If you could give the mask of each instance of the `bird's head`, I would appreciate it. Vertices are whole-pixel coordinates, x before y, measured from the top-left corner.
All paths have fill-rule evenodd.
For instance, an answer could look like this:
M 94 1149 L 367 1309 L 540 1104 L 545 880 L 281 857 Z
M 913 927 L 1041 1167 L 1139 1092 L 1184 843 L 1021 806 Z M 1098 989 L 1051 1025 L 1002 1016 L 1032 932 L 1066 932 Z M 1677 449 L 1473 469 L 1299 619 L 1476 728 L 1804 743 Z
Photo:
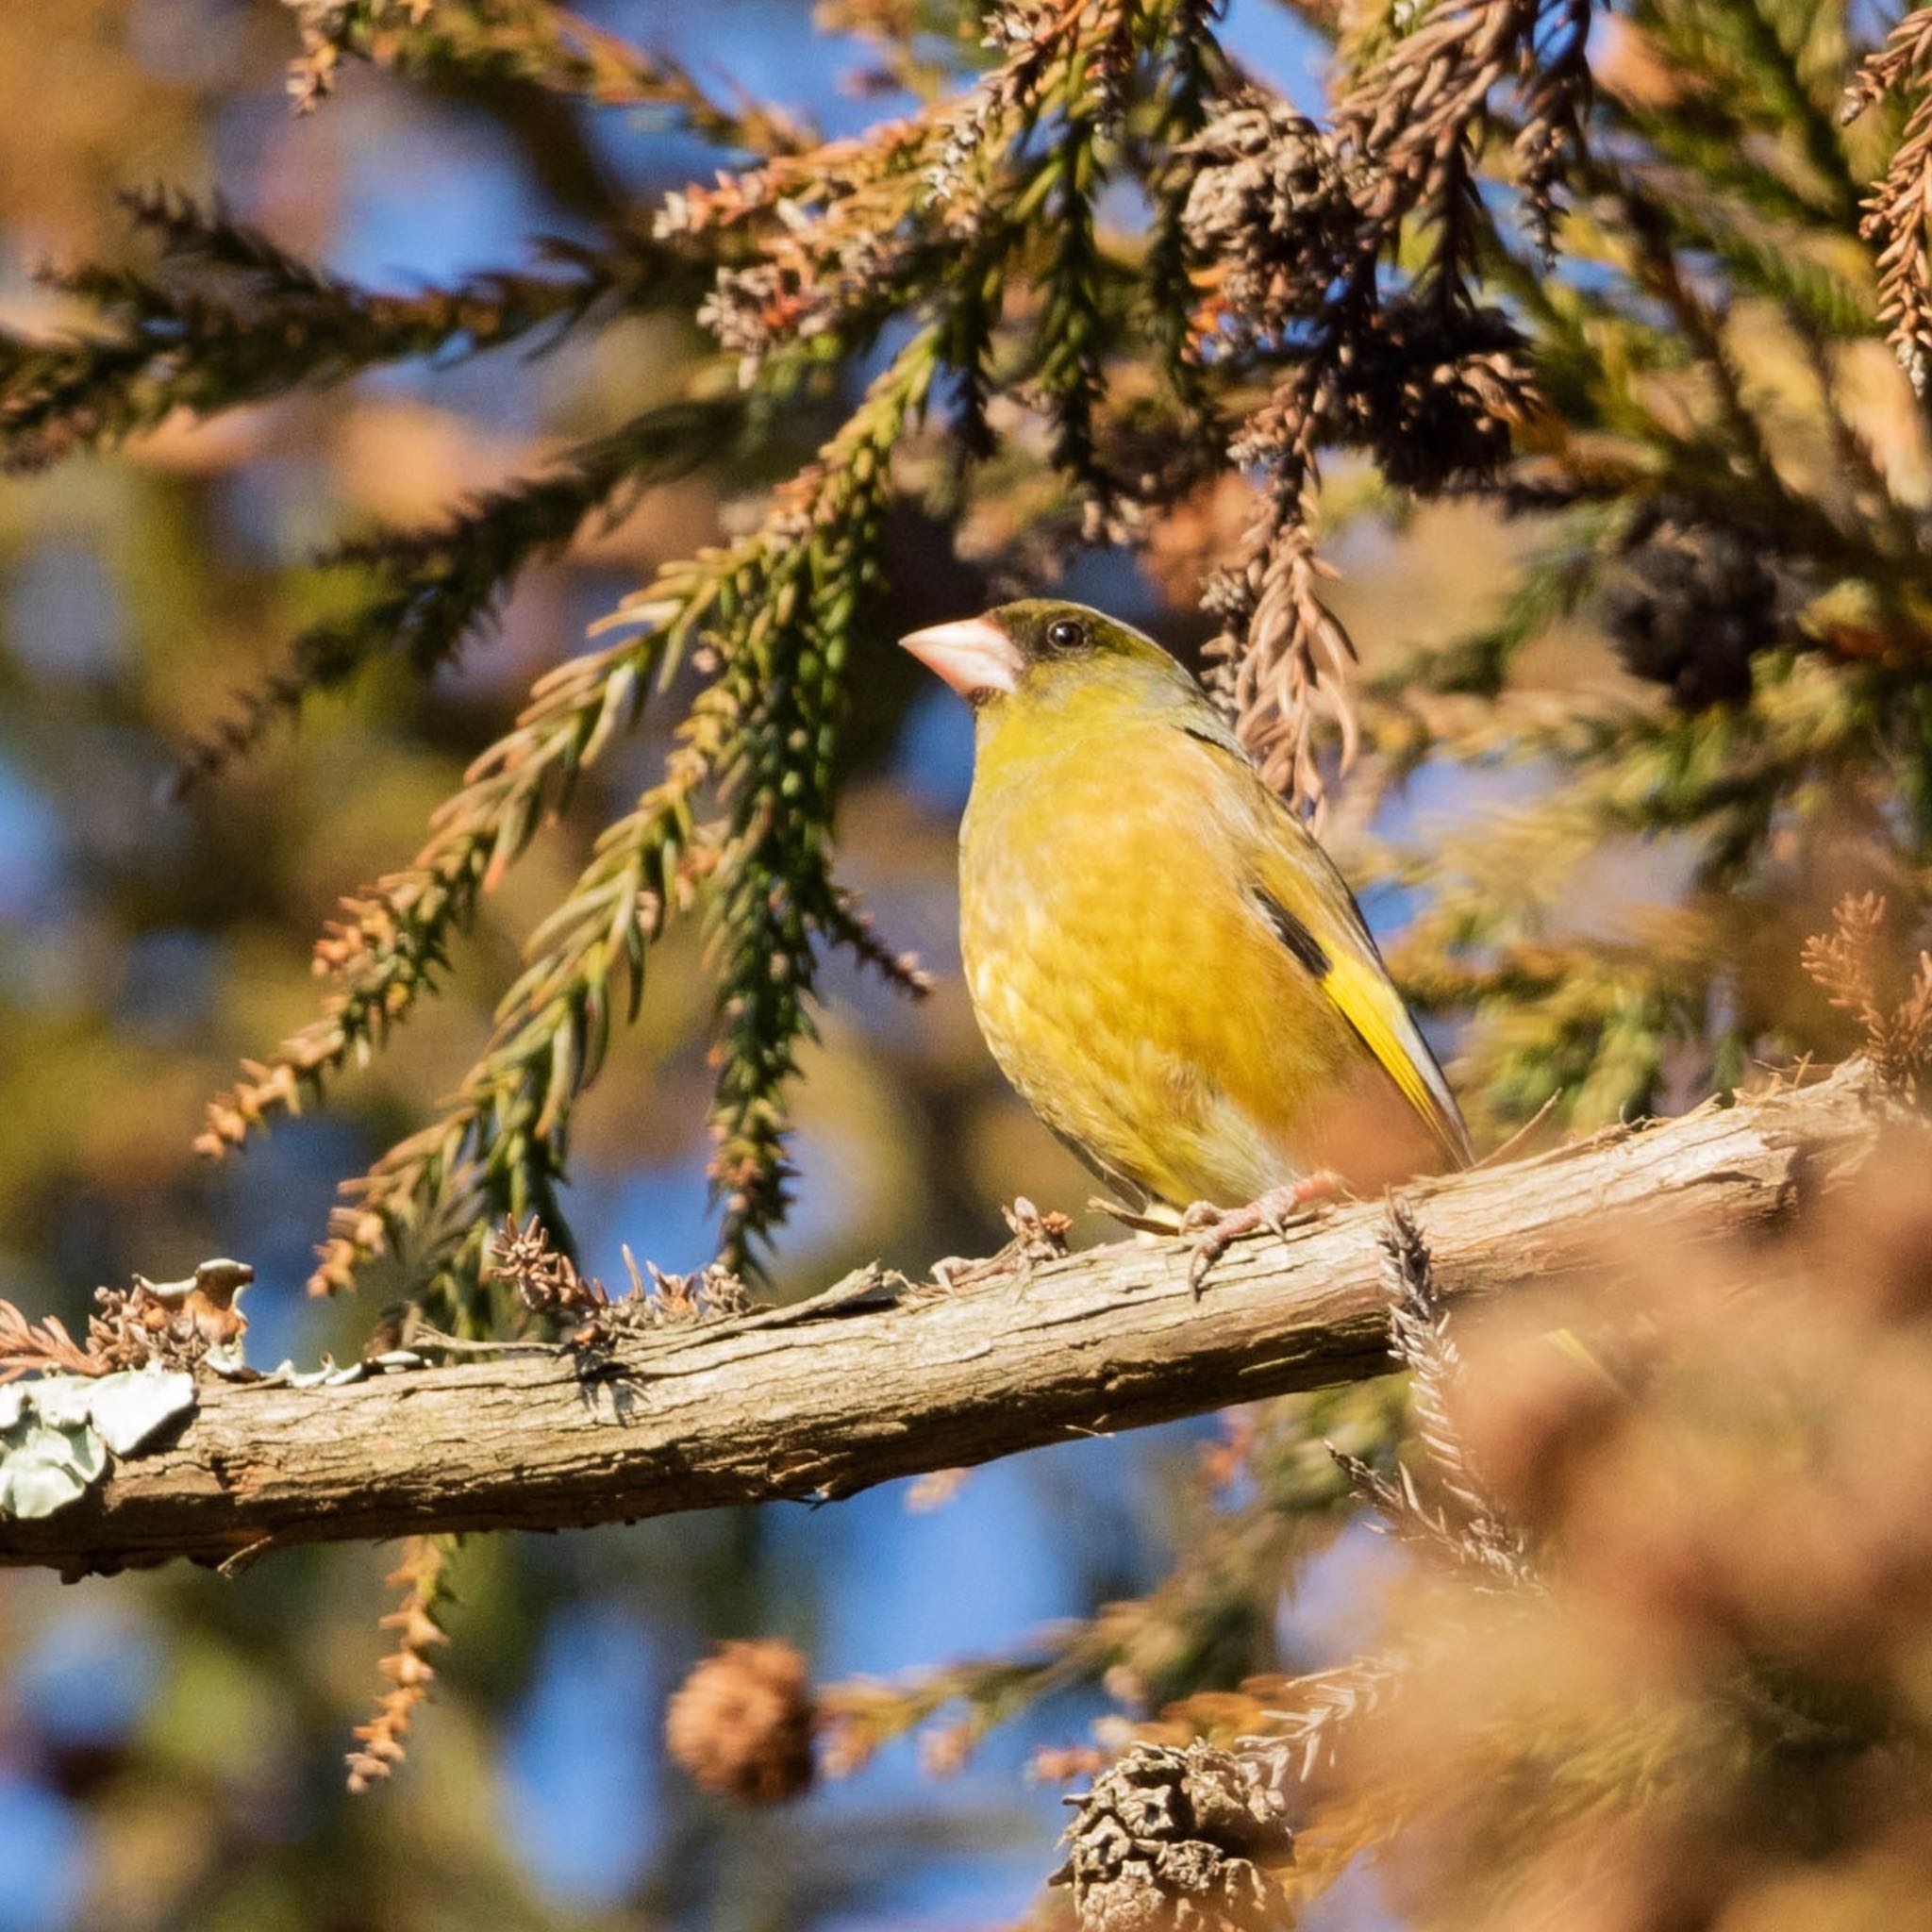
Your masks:
M 1199 686 L 1169 654 L 1145 635 L 1089 607 L 1058 600 L 1030 599 L 1007 604 L 983 615 L 930 626 L 902 638 L 902 645 L 975 707 L 986 724 L 1011 708 L 1094 700 L 1106 693 L 1132 702 L 1199 703 Z

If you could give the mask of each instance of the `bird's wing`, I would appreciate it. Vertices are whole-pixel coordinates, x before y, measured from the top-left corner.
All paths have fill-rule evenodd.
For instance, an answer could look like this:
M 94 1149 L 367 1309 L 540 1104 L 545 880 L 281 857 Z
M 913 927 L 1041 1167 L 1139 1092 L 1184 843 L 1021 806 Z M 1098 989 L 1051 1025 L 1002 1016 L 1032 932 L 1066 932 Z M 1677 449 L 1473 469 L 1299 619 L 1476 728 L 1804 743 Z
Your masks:
M 1395 988 L 1349 888 L 1335 866 L 1302 823 L 1257 776 L 1261 830 L 1253 858 L 1255 897 L 1275 932 L 1395 1083 L 1455 1165 L 1467 1165 L 1474 1156 L 1458 1108 L 1439 1064 Z

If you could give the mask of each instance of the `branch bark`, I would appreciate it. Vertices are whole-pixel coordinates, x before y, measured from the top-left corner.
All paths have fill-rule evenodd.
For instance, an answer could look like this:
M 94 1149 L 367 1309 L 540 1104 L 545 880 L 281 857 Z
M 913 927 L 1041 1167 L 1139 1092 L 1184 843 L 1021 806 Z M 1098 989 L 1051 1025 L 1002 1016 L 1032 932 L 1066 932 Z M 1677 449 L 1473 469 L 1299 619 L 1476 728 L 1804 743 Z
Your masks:
M 571 1527 L 752 1501 L 841 1498 L 877 1482 L 1387 1370 L 1380 1206 L 1364 1203 L 1333 1212 L 1291 1235 L 1242 1241 L 1219 1263 L 1198 1301 L 1188 1290 L 1183 1242 L 1103 1246 L 958 1293 L 871 1281 L 762 1315 L 661 1329 L 601 1362 L 549 1349 L 405 1371 L 334 1390 L 209 1382 L 174 1441 L 116 1464 L 95 1491 L 48 1519 L 0 1521 L 0 1564 L 55 1566 L 70 1576 L 179 1557 L 217 1563 L 288 1544 L 441 1531 Z M 1602 1255 L 1607 1223 L 1638 1213 L 1662 1217 L 1655 1240 L 1707 1242 L 1772 1224 L 1860 1163 L 1877 1139 L 1882 1114 L 1870 1075 L 1855 1065 L 1810 1088 L 1791 1089 L 1406 1191 L 1435 1255 L 1438 1288 L 1458 1298 L 1573 1277 Z

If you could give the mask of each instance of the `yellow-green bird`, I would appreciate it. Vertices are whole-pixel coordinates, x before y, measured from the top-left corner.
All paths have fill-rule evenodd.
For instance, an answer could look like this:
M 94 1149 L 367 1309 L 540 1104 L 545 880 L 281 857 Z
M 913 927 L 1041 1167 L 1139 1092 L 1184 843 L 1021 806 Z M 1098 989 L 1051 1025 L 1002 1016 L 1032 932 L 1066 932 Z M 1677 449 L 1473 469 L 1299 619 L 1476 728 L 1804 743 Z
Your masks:
M 961 944 L 967 982 L 979 1024 L 1001 1069 L 1048 1125 L 1150 1221 L 1199 1231 L 1194 1284 L 1236 1235 L 1270 1225 L 1337 1183 L 1358 1191 L 1468 1163 L 1468 1135 L 1442 1073 L 1394 988 L 1345 882 L 1309 831 L 1264 781 L 1192 675 L 1150 638 L 1095 610 L 1062 601 L 1028 600 L 908 635 L 902 643 L 975 708 L 974 779 L 961 831 Z

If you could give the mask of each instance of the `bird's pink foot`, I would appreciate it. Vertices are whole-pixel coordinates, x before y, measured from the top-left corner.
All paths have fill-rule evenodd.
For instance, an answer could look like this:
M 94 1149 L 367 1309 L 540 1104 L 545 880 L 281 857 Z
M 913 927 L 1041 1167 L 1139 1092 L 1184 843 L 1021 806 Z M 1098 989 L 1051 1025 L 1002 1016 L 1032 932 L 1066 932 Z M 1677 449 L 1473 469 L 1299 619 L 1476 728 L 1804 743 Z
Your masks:
M 1180 1231 L 1197 1237 L 1189 1266 L 1190 1287 L 1198 1297 L 1210 1270 L 1235 1241 L 1264 1228 L 1284 1239 L 1294 1220 L 1307 1218 L 1307 1209 L 1341 1198 L 1347 1191 L 1338 1174 L 1320 1170 L 1285 1186 L 1271 1190 L 1245 1206 L 1224 1209 L 1205 1201 L 1191 1205 L 1181 1219 Z

